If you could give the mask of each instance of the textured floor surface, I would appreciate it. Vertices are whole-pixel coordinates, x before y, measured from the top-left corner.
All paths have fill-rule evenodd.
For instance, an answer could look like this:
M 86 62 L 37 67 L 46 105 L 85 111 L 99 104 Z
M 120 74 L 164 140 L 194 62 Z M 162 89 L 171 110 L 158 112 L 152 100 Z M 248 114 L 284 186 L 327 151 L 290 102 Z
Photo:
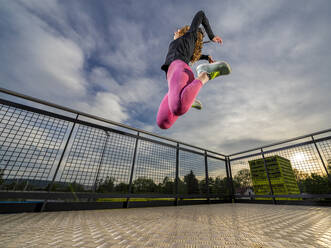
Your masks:
M 101 248 L 110 247 L 217 247 L 247 247 L 258 248 L 275 247 L 279 248 L 283 247 L 290 248 L 298 247 L 302 248 L 309 247 L 331 247 L 331 208 L 323 207 L 295 206 L 281 206 L 250 204 L 215 204 L 213 205 L 199 205 L 191 206 L 119 209 L 107 210 L 60 212 L 9 214 L 0 215 L 0 247 L 80 247 L 97 247 Z

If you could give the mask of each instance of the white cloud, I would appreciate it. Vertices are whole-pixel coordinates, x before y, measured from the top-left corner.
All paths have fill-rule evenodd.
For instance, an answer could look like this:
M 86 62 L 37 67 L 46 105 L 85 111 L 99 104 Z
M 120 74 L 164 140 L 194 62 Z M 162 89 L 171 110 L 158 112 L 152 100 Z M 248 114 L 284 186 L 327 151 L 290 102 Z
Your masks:
M 123 19 L 115 20 L 109 28 L 110 35 L 113 37 L 111 40 L 114 49 L 110 49 L 104 50 L 100 56 L 100 58 L 105 64 L 121 73 L 132 76 L 133 75 L 140 75 L 144 74 L 150 63 L 153 58 L 153 54 L 151 54 L 151 50 L 158 44 L 157 38 L 147 39 L 144 32 L 144 28 L 141 24 L 130 21 Z
M 10 31 L 1 42 L 1 53 L 5 62 L 1 68 L 1 81 L 4 82 L 4 86 L 16 90 L 25 92 L 35 96 L 43 96 L 44 98 L 57 99 L 62 96 L 79 96 L 85 94 L 86 82 L 82 73 L 82 69 L 84 60 L 82 50 L 72 41 L 63 37 L 59 37 L 53 32 L 47 29 L 47 25 L 33 15 L 24 10 L 21 6 L 14 4 L 10 4 L 7 9 L 7 20 Z
M 139 103 L 145 105 L 152 105 L 151 100 L 152 99 L 161 92 L 161 91 L 158 85 L 160 83 L 148 78 L 138 77 L 129 79 L 123 82 L 117 82 L 110 74 L 105 68 L 97 67 L 93 69 L 90 75 L 90 82 L 100 87 L 104 90 L 113 94 L 116 94 L 121 101 L 121 104 L 126 105 L 133 103 Z
M 329 27 L 328 3 L 321 1 L 315 3 L 305 2 L 266 1 L 253 1 L 221 2 L 217 1 L 188 3 L 153 3 L 144 7 L 145 2 L 119 3 L 110 8 L 78 2 L 34 1 L 10 2 L 0 7 L 0 27 L 1 31 L 0 50 L 2 61 L 0 76 L 2 86 L 11 89 L 120 122 L 135 123 L 148 130 L 186 142 L 218 150 L 225 153 L 250 147 L 254 145 L 287 138 L 329 127 L 331 105 L 328 94 L 331 90 L 329 82 L 330 54 L 329 46 L 331 39 Z M 164 60 L 171 34 L 176 25 L 189 24 L 195 12 L 202 8 L 209 19 L 215 34 L 220 35 L 224 41 L 222 48 L 212 43 L 207 45 L 203 52 L 212 54 L 214 58 L 227 60 L 232 66 L 232 75 L 208 83 L 198 95 L 204 106 L 202 111 L 189 110 L 170 130 L 159 130 L 154 121 L 158 106 L 167 89 L 164 74 L 159 68 Z M 140 116 L 148 114 L 153 115 L 148 121 Z M 146 8 L 151 16 L 145 16 Z
M 75 106 L 79 109 L 83 109 L 88 113 L 92 115 L 99 116 L 104 118 L 108 118 L 110 120 L 118 122 L 122 122 L 126 121 L 129 117 L 127 113 L 126 114 L 126 109 L 121 106 L 121 102 L 118 96 L 114 94 L 105 92 L 98 92 L 91 103 L 84 101 L 76 103 L 75 102 Z
M 264 1 L 258 0 L 254 1 L 236 1 L 235 4 L 228 2 L 227 4 L 215 3 L 215 7 L 209 11 L 219 18 L 210 21 L 218 24 L 214 31 L 220 30 L 225 33 L 232 34 L 238 34 L 238 32 L 243 32 L 252 30 L 256 25 L 260 25 L 263 20 L 275 12 L 279 11 L 279 8 L 283 2 L 278 0 Z M 222 8 L 221 12 L 218 8 Z
M 129 118 L 124 107 L 121 106 L 119 97 L 113 94 L 100 92 L 93 97 L 89 95 L 88 89 L 89 85 L 84 70 L 84 46 L 80 47 L 79 40 L 67 38 L 61 35 L 44 21 L 34 14 L 30 12 L 24 7 L 18 4 L 12 4 L 7 7 L 8 14 L 7 21 L 14 32 L 6 37 L 8 39 L 2 41 L 2 53 L 6 62 L 2 68 L 0 76 L 4 87 L 66 106 L 78 108 L 79 111 L 89 112 L 117 121 L 124 121 Z M 68 24 L 63 23 L 64 15 L 53 1 L 51 5 L 40 5 L 30 2 L 28 7 L 32 8 L 38 6 L 38 11 L 42 13 L 53 13 L 60 19 L 57 19 L 69 34 L 74 36 L 75 32 L 70 31 Z
M 221 48 L 213 44 L 207 45 L 205 51 L 209 52 L 214 58 L 227 60 L 232 66 L 232 75 L 209 82 L 201 91 L 198 97 L 202 102 L 204 106 L 202 111 L 191 110 L 185 115 L 179 118 L 177 122 L 171 129 L 157 132 L 200 146 L 213 148 L 217 151 L 229 153 L 285 139 L 328 128 L 331 122 L 331 105 L 328 94 L 331 90 L 327 75 L 331 65 L 329 44 L 331 36 L 325 22 L 325 16 L 315 16 L 325 7 L 320 3 L 310 7 L 302 5 L 299 9 L 282 2 L 276 1 L 265 3 L 258 1 L 222 5 L 222 13 L 216 11 L 217 6 L 205 12 L 214 25 L 213 30 L 223 38 L 224 44 Z M 293 14 L 288 16 L 281 14 L 285 11 Z

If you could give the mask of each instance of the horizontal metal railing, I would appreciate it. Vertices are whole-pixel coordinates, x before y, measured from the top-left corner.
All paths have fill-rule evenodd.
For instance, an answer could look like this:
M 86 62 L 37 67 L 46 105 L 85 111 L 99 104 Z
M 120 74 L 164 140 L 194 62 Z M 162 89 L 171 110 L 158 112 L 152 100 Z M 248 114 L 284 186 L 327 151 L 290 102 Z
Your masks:
M 4 191 L 0 191 L 0 199 L 17 198 L 39 199 L 48 200 L 53 199 L 51 200 L 64 199 L 75 199 L 77 196 L 79 199 L 90 198 L 148 198 L 160 198 L 161 195 L 165 199 L 181 198 L 188 199 L 194 199 L 198 198 L 201 199 L 205 199 L 207 195 L 201 194 L 161 194 L 163 195 L 155 194 L 125 194 L 103 193 L 82 193 L 78 192 L 74 194 L 67 192 L 36 192 L 18 191 L 12 192 Z M 220 198 L 220 195 L 214 194 L 209 194 L 207 198 Z
M 15 102 L 10 100 L 0 99 L 0 122 L 0 143 L 4 144 L 0 151 L 0 168 L 4 170 L 5 182 L 0 189 L 0 199 L 24 199 L 45 200 L 41 210 L 47 209 L 52 200 L 58 201 L 90 199 L 117 198 L 127 199 L 127 203 L 123 205 L 127 207 L 130 199 L 135 198 L 159 199 L 170 198 L 174 199 L 176 205 L 178 199 L 230 199 L 230 191 L 226 192 L 226 188 L 231 188 L 229 184 L 227 159 L 223 154 L 128 126 L 28 96 L 15 92 L 0 88 L 1 93 L 23 99 L 75 115 L 75 117 L 65 115 Z M 224 179 L 222 193 L 215 194 L 211 190 L 214 178 L 218 178 L 220 169 Z M 101 193 L 101 187 L 107 187 L 108 174 L 117 180 L 116 184 L 106 189 L 106 193 Z M 183 181 L 185 177 L 190 175 L 189 170 L 196 181 L 195 189 Z M 137 194 L 141 177 L 145 183 L 152 183 L 153 189 L 146 188 Z M 50 150 L 46 156 L 51 158 L 44 163 L 44 158 L 40 158 L 49 147 L 54 147 L 54 151 Z M 41 180 L 39 189 L 35 190 L 36 179 Z M 33 155 L 39 158 L 41 162 L 33 163 Z M 124 130 L 136 131 L 136 134 Z M 86 188 L 81 188 L 85 185 L 91 185 Z M 92 122 L 88 120 L 95 120 L 100 122 Z M 105 124 L 110 124 L 115 127 L 110 127 Z M 27 151 L 21 154 L 23 148 Z M 123 189 L 116 189 L 122 185 Z M 166 181 L 161 185 L 162 179 Z M 64 190 L 73 192 L 60 192 Z
M 44 115 L 56 118 L 83 125 L 104 130 L 109 131 L 130 137 L 136 138 L 165 146 L 174 148 L 178 147 L 176 145 L 167 143 L 157 140 L 142 136 L 135 134 L 129 133 L 119 130 L 98 124 L 89 122 L 75 118 L 70 117 L 58 114 L 44 110 L 25 105 L 6 100 L 0 98 L 0 104 L 4 104 L 10 106 L 41 114 Z M 225 160 L 225 156 L 221 154 L 205 149 L 178 141 L 166 138 L 162 138 L 162 136 L 151 134 L 147 133 L 149 132 L 143 132 L 148 135 L 169 141 L 176 142 L 176 144 L 184 145 L 196 149 L 201 150 L 201 152 L 187 148 L 183 147 L 178 148 L 180 150 L 189 152 L 197 154 L 204 155 L 204 151 L 217 155 L 224 157 L 221 158 L 208 154 L 208 157 L 214 158 L 216 159 Z M 134 131 L 139 130 L 138 128 Z M 139 133 L 141 131 L 136 131 Z M 133 130 L 135 129 L 130 129 Z
M 316 174 L 324 180 L 325 174 L 330 179 L 328 168 L 329 160 L 331 164 L 331 129 L 328 129 L 228 155 L 138 129 L 119 123 L 12 91 L 0 88 L 1 93 L 76 115 L 74 117 L 65 115 L 0 98 L 0 106 L 6 106 L 2 112 L 3 124 L 0 128 L 0 136 L 3 146 L 0 150 L 0 174 L 2 168 L 5 173 L 5 185 L 7 190 L 0 189 L 0 199 L 40 199 L 44 201 L 42 211 L 50 201 L 62 201 L 82 199 L 120 198 L 127 199 L 126 207 L 131 198 L 173 198 L 176 205 L 178 199 L 219 199 L 232 200 L 264 198 L 272 199 L 275 204 L 279 198 L 321 199 L 331 199 L 331 192 L 291 194 L 275 195 L 267 167 L 265 167 L 270 188 L 269 194 L 259 195 L 242 193 L 238 194 L 238 190 L 253 188 L 249 174 L 242 178 L 240 172 L 247 172 L 249 159 L 262 158 L 265 162 L 266 156 L 277 154 L 290 159 L 293 167 L 306 177 Z M 44 186 L 36 191 L 28 184 L 37 180 L 41 180 Z M 154 188 L 150 191 L 146 189 L 138 193 L 139 183 L 152 184 Z M 115 175 L 116 183 L 108 181 L 113 186 L 105 185 L 110 175 Z M 309 161 L 298 161 L 307 154 Z M 102 187 L 109 187 L 106 192 L 102 192 Z M 299 178 L 297 183 L 302 185 L 303 179 Z M 45 150 L 47 159 L 41 157 Z M 291 159 L 295 154 L 299 154 L 297 159 Z M 39 158 L 39 162 L 34 162 L 34 156 Z M 190 187 L 184 180 L 193 183 Z M 144 182 L 139 182 L 139 178 L 144 178 Z M 323 134 L 326 137 L 315 137 Z M 117 189 L 122 184 L 123 189 Z M 88 186 L 86 190 L 82 185 Z M 60 191 L 64 189 L 71 192 Z M 23 153 L 23 148 L 28 151 Z
M 225 155 L 215 151 L 210 150 L 190 144 L 177 140 L 162 136 L 143 130 L 131 127 L 132 126 L 125 125 L 121 123 L 116 122 L 100 117 L 79 111 L 69 108 L 56 104 L 52 103 L 33 97 L 29 96 L 16 92 L 6 89 L 0 87 L 0 92 L 13 96 L 28 100 L 32 102 L 38 103 L 43 105 L 62 110 L 81 116 L 82 116 L 103 122 L 120 127 L 133 131 L 134 131 L 148 135 L 158 138 L 176 143 L 200 150 L 206 151 L 213 154 L 218 155 L 225 157 Z
M 294 141 L 295 141 L 306 138 L 322 134 L 326 133 L 331 132 L 331 128 L 329 129 L 328 129 L 304 135 L 293 138 L 288 139 L 270 144 L 254 148 L 238 152 L 228 155 L 227 156 L 231 157 L 246 153 L 271 147 L 279 145 L 288 143 Z
M 272 153 L 279 151 L 280 151 L 297 147 L 303 146 L 320 142 L 324 141 L 329 140 L 331 139 L 331 136 L 326 136 L 328 137 L 325 137 L 309 141 L 302 142 L 297 144 L 289 145 L 283 147 L 277 148 L 270 150 L 264 151 L 265 154 Z M 255 152 L 257 153 L 253 153 L 246 155 L 233 158 L 230 157 L 232 162 L 233 161 L 256 156 L 261 154 L 261 152 Z M 243 152 L 235 153 L 237 154 L 232 156 L 234 156 L 247 153 L 250 152 L 260 150 L 265 148 L 272 147 L 272 145 L 266 145 L 268 146 L 253 149 Z M 286 143 L 282 142 L 280 143 L 275 143 L 275 145 L 284 144 Z M 305 138 L 310 137 L 310 135 L 309 135 L 307 136 L 301 136 Z M 324 133 L 329 132 L 331 131 L 324 131 L 320 133 Z M 289 141 L 293 141 L 298 140 L 298 139 L 292 139 Z
M 304 203 L 308 200 L 327 199 L 331 199 L 331 179 L 330 175 L 331 169 L 331 129 L 328 129 L 316 132 L 285 140 L 267 145 L 234 153 L 229 156 L 230 169 L 234 179 L 235 183 L 232 184 L 234 194 L 233 198 L 239 200 L 243 198 L 252 200 L 256 199 L 272 199 L 275 204 L 277 199 L 283 199 L 277 202 L 288 199 L 296 200 L 301 199 Z M 271 177 L 272 172 L 269 171 L 266 160 L 268 157 L 278 155 L 289 160 L 291 165 L 300 194 L 293 193 L 285 194 L 274 194 L 274 190 L 281 184 L 284 188 L 285 176 L 278 176 L 277 180 Z M 253 185 L 251 174 L 247 173 L 249 170 L 252 174 L 249 162 L 257 159 L 262 159 L 264 163 L 264 171 L 266 175 L 266 183 L 263 187 L 269 190 L 269 194 L 256 194 L 252 189 L 256 187 L 262 187 L 262 181 L 260 180 L 259 185 Z M 241 176 L 246 171 L 246 178 Z M 314 137 L 323 135 L 324 137 Z M 328 202 L 323 200 L 323 204 Z M 239 190 L 241 193 L 237 193 Z

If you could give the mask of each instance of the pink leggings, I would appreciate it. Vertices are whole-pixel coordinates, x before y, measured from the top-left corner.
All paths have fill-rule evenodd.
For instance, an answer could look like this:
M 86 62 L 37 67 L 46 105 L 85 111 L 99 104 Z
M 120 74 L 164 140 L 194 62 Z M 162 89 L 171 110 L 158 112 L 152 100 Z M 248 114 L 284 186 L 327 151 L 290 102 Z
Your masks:
M 203 84 L 199 79 L 195 79 L 192 71 L 190 67 L 184 62 L 180 60 L 174 60 L 170 65 L 167 72 L 168 88 L 169 88 L 168 92 L 163 99 L 160 105 L 157 116 L 157 123 L 159 127 L 163 129 L 167 129 L 171 127 L 175 122 L 179 116 L 185 114 L 190 108 Z

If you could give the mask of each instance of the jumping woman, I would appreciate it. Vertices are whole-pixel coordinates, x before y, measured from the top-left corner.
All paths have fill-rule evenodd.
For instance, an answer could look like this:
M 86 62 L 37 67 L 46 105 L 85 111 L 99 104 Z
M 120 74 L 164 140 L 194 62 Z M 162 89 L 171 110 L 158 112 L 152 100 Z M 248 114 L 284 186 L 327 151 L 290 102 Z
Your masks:
M 212 31 L 208 20 L 203 11 L 199 11 L 194 17 L 190 26 L 185 26 L 174 32 L 174 41 L 170 42 L 168 53 L 165 62 L 160 69 L 165 71 L 168 84 L 168 92 L 163 99 L 160 105 L 157 116 L 157 123 L 160 128 L 167 129 L 171 127 L 179 117 L 184 114 L 192 107 L 201 109 L 201 103 L 195 99 L 203 85 L 210 80 L 216 78 L 217 76 L 230 74 L 231 69 L 228 63 L 224 62 L 215 62 L 210 55 L 201 55 L 204 35 L 202 30 L 199 26 L 202 24 L 210 40 L 217 43 L 222 44 L 222 40 L 219 36 L 215 36 Z M 194 63 L 199 60 L 208 60 L 209 63 L 199 65 L 196 70 L 198 76 L 196 79 L 189 65 Z

